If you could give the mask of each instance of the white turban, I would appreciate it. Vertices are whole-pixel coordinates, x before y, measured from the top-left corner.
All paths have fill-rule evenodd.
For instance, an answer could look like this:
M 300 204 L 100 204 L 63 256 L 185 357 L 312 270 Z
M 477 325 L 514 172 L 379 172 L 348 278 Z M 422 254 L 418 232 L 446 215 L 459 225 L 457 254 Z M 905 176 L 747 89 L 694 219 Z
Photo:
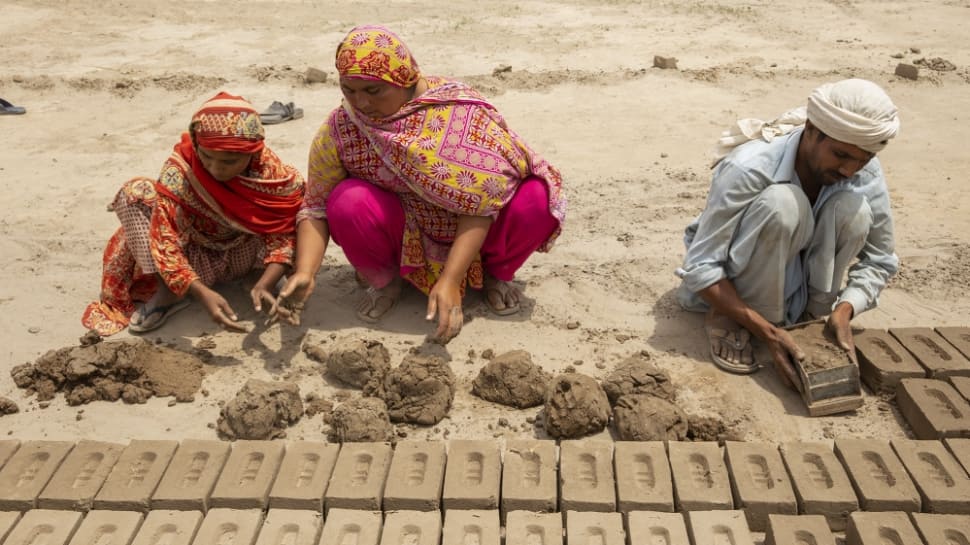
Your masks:
M 833 83 L 825 84 L 814 90 L 809 97 L 807 108 L 807 118 L 814 126 L 833 139 L 854 145 L 868 152 L 879 153 L 897 133 L 899 128 L 899 121 L 896 107 L 884 90 L 874 83 L 863 79 L 848 79 Z

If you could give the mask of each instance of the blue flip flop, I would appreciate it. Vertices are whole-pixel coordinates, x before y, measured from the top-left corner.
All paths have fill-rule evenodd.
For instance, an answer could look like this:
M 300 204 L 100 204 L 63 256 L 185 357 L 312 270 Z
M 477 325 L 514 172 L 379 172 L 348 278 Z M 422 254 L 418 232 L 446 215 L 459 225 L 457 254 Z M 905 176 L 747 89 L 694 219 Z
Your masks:
M 189 306 L 190 302 L 188 299 L 182 299 L 169 305 L 153 308 L 147 313 L 143 315 L 141 321 L 137 323 L 131 322 L 128 327 L 129 331 L 133 333 L 146 333 L 157 329 L 164 325 L 167 319 L 179 311 Z
M 0 97 L 0 115 L 21 115 L 26 113 L 26 109 L 22 107 L 16 106 L 5 100 Z

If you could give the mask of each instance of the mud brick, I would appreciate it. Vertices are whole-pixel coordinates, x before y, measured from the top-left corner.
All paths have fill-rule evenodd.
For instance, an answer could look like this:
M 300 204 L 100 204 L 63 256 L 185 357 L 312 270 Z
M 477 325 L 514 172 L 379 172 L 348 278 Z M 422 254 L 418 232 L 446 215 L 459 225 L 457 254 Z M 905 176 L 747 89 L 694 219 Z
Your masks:
M 965 357 L 970 359 L 970 327 L 936 327 L 935 331 L 961 353 Z
M 134 540 L 130 545 L 190 545 L 193 541 L 203 518 L 203 513 L 196 511 L 153 510 L 147 515 Z
M 39 543 L 46 545 L 66 545 L 76 530 L 83 516 L 80 512 L 34 509 L 25 513 L 19 522 L 9 534 L 4 542 L 4 545 L 35 545 Z
M 323 512 L 323 500 L 339 450 L 339 445 L 319 442 L 299 441 L 287 444 L 284 456 L 269 497 L 269 507 L 280 509 L 308 509 Z
M 682 513 L 637 511 L 633 511 L 626 514 L 629 539 L 630 544 L 648 544 L 661 543 L 665 545 L 691 545 Z
M 747 525 L 743 511 L 737 510 L 715 510 L 711 511 L 693 511 L 686 513 L 687 524 L 694 544 L 712 544 L 729 543 L 733 545 L 754 545 L 753 538 Z
M 346 543 L 357 545 L 379 545 L 379 541 L 382 531 L 382 514 L 378 511 L 368 511 L 337 508 L 333 508 L 328 511 L 319 543 L 321 545 L 342 545 Z M 342 452 L 346 451 L 348 446 L 345 442 Z M 338 459 L 338 468 L 340 463 Z
M 506 515 L 506 532 L 505 545 L 563 545 L 563 526 L 561 513 L 539 513 L 524 511 L 509 511 Z
M 782 545 L 803 544 L 826 545 L 836 545 L 835 537 L 832 533 L 824 516 L 820 515 L 805 515 L 799 516 L 771 514 L 768 517 L 768 527 L 764 545 Z
M 924 542 L 928 544 L 963 544 L 970 543 L 970 517 L 961 515 L 911 513 L 910 517 L 917 531 L 922 537 Z
M 920 439 L 941 439 L 945 437 L 970 437 L 970 403 L 966 400 L 948 383 L 941 380 L 929 379 L 904 379 L 900 383 L 896 398 L 901 412 L 912 428 L 915 436 Z
M 744 510 L 749 528 L 758 532 L 764 532 L 768 526 L 768 514 L 797 514 L 796 498 L 779 452 L 776 446 L 763 443 L 730 441 L 725 443 L 726 461 L 730 470 L 732 491 L 735 506 Z
M 1 470 L 9 458 L 12 457 L 20 445 L 20 440 L 0 440 L 0 468 Z
M 442 538 L 442 544 L 459 544 L 472 543 L 478 545 L 500 545 L 501 539 L 501 529 L 498 510 L 472 510 L 448 509 L 445 514 Z
M 211 508 L 252 509 L 265 509 L 268 504 L 268 496 L 283 456 L 283 443 L 271 441 L 236 441 L 229 457 L 210 498 Z
M 730 510 L 734 508 L 732 493 L 727 469 L 721 454 L 720 448 L 716 442 L 669 442 L 668 451 L 674 488 L 675 504 L 678 511 L 699 511 L 723 509 Z
M 402 441 L 397 444 L 394 450 L 384 491 L 383 502 L 384 510 L 436 511 L 440 509 L 446 462 L 445 443 L 440 441 Z
M 966 400 L 970 401 L 970 377 L 952 376 L 947 378 L 950 383 L 959 394 Z
M 380 545 L 439 545 L 441 541 L 442 529 L 441 515 L 439 511 L 410 511 L 406 510 L 388 512 L 385 518 Z
M 860 512 L 851 513 L 845 536 L 847 545 L 883 545 L 888 544 L 917 545 L 922 543 L 913 525 L 905 513 L 901 512 Z
M 20 512 L 14 511 L 9 512 L 0 512 L 0 544 L 2 544 L 7 536 L 21 517 Z
M 566 525 L 566 544 L 582 544 L 595 543 L 601 545 L 625 545 L 626 539 L 622 516 L 619 512 L 593 512 L 565 511 Z
M 263 517 L 263 512 L 258 509 L 250 509 L 242 510 L 223 508 L 212 508 L 207 513 L 193 540 L 193 545 L 211 545 L 215 544 L 228 545 L 253 545 L 259 532 Z M 231 535 L 231 539 L 226 538 Z
M 544 440 L 509 440 L 506 445 L 503 465 L 501 506 L 503 519 L 509 511 L 556 512 L 558 504 L 558 471 L 557 448 L 554 441 Z
M 659 441 L 645 442 L 632 442 L 623 441 L 615 443 L 614 461 L 618 506 L 619 512 L 645 511 L 674 512 L 673 496 L 673 488 L 669 464 L 663 443 Z
M 858 358 L 861 379 L 873 392 L 894 393 L 900 380 L 904 378 L 922 378 L 926 376 L 927 372 L 916 360 L 909 351 L 904 348 L 902 344 L 886 330 L 874 329 L 868 329 L 853 336 Z
M 143 512 L 149 510 L 151 497 L 160 481 L 178 445 L 177 441 L 132 440 L 121 454 L 94 501 L 94 509 L 130 510 Z
M 256 545 L 316 545 L 322 526 L 322 516 L 319 511 L 282 509 L 270 508 L 260 531 Z
M 929 378 L 944 378 L 950 376 L 970 376 L 970 361 L 941 336 L 930 328 L 893 328 L 888 331 L 904 346 L 911 352 L 916 359 L 927 370 Z
M 129 545 L 135 536 L 136 532 L 141 524 L 144 515 L 140 512 L 124 511 L 99 511 L 95 510 L 88 513 L 70 541 L 70 545 Z
M 899 459 L 887 441 L 860 439 L 836 439 L 835 444 L 836 454 L 848 473 L 862 509 L 866 511 L 906 511 L 919 512 L 921 504 L 918 492 Z
M 953 455 L 967 472 L 970 473 L 970 439 L 962 438 L 947 438 L 945 443 Z
M 501 481 L 501 456 L 498 443 L 491 441 L 456 440 L 449 442 L 442 501 L 443 509 L 498 509 Z
M 209 499 L 216 481 L 219 477 L 230 451 L 230 443 L 208 440 L 182 440 L 151 500 L 151 509 L 195 510 L 206 511 L 209 507 Z
M 919 68 L 915 65 L 903 63 L 898 63 L 895 69 L 894 74 L 904 78 L 913 80 L 917 80 L 919 76 Z
M 0 472 L 0 510 L 25 511 L 36 507 L 36 500 L 69 451 L 74 447 L 74 443 L 65 441 L 26 441 L 9 459 Z
M 949 514 L 970 514 L 970 478 L 958 462 L 940 441 L 894 440 L 890 443 L 913 480 L 920 494 L 923 512 Z
M 392 454 L 390 445 L 386 443 L 370 442 L 361 443 L 344 443 L 338 456 L 325 498 L 325 508 L 328 512 L 333 508 L 370 510 L 377 511 L 381 510 L 383 492 Z
M 574 441 L 568 440 L 560 442 L 560 471 L 559 475 L 560 507 L 561 512 L 572 511 L 611 512 L 616 510 L 616 493 L 613 470 L 612 453 L 614 446 L 612 442 L 600 441 Z
M 792 442 L 781 445 L 782 457 L 792 481 L 799 513 L 824 516 L 832 530 L 843 531 L 846 526 L 848 514 L 859 509 L 859 503 L 852 485 L 845 470 L 829 446 L 823 443 L 805 442 Z
M 665 69 L 677 69 L 677 65 L 678 59 L 674 57 L 668 57 L 655 55 L 653 61 L 653 66 L 658 68 Z
M 62 509 L 86 511 L 91 509 L 94 499 L 124 448 L 121 444 L 84 440 L 80 440 L 66 457 L 52 477 L 37 500 L 38 507 L 45 509 Z

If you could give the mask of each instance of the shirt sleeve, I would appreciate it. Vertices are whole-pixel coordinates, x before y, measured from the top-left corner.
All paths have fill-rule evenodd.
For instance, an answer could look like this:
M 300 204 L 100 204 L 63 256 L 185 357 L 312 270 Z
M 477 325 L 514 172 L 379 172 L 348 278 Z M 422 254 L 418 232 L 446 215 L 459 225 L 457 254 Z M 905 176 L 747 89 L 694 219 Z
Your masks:
M 333 188 L 347 177 L 347 173 L 340 159 L 338 149 L 331 130 L 332 117 L 320 127 L 311 145 L 308 162 L 308 179 L 303 204 L 296 218 L 297 224 L 306 219 L 326 220 L 326 201 Z
M 868 200 L 872 214 L 872 223 L 865 243 L 858 256 L 858 260 L 849 268 L 847 285 L 840 294 L 835 305 L 845 301 L 853 306 L 855 316 L 878 305 L 878 297 L 890 278 L 898 271 L 899 260 L 894 251 L 894 230 L 889 197 L 884 178 L 880 170 L 875 185 L 878 189 L 868 196 Z
M 714 284 L 727 276 L 724 267 L 727 261 L 732 240 L 748 205 L 772 182 L 756 172 L 745 169 L 733 161 L 725 160 L 720 163 L 715 171 L 706 206 L 695 223 L 696 229 L 687 250 L 683 267 L 677 271 L 688 291 L 696 293 Z
M 185 217 L 180 208 L 174 201 L 162 194 L 159 194 L 151 218 L 149 236 L 149 247 L 158 273 L 168 288 L 176 295 L 181 297 L 186 294 L 192 282 L 199 278 L 198 274 L 193 269 L 183 251 L 183 246 L 180 234 L 185 231 L 183 224 Z

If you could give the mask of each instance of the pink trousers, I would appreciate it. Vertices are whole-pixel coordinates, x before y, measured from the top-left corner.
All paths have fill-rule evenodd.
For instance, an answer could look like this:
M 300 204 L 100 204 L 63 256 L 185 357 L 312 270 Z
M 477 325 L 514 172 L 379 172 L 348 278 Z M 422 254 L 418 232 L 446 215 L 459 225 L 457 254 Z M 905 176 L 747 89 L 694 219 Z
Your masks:
M 375 288 L 384 287 L 397 276 L 402 276 L 408 272 L 401 270 L 401 258 L 405 220 L 405 213 L 398 196 L 361 179 L 349 178 L 337 185 L 328 197 L 326 207 L 329 230 L 334 242 L 339 245 L 354 268 Z M 521 183 L 510 201 L 501 211 L 491 226 L 480 251 L 484 271 L 499 280 L 510 281 L 524 263 L 552 234 L 558 226 L 558 221 L 550 214 L 548 189 L 543 179 L 531 175 Z

